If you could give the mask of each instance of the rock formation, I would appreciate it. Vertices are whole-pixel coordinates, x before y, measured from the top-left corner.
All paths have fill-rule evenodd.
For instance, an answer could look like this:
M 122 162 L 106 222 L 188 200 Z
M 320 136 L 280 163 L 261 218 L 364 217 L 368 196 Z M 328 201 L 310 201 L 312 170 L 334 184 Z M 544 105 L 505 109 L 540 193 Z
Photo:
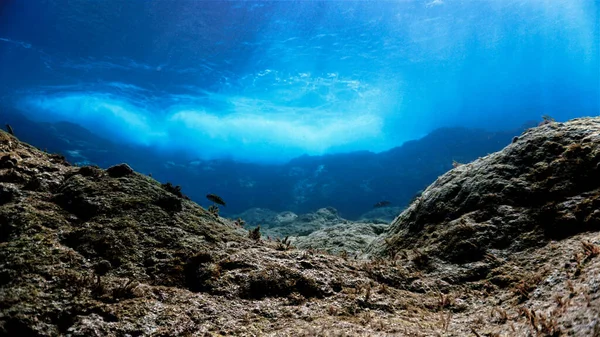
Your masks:
M 566 123 L 552 123 L 529 130 L 503 150 L 452 170 L 440 177 L 404 212 L 393 222 L 383 249 L 389 254 L 394 250 L 420 247 L 444 261 L 462 264 L 483 260 L 488 253 L 508 254 L 539 246 L 583 232 L 600 230 L 600 140 L 598 119 L 579 119 Z
M 313 212 L 298 215 L 292 212 L 288 211 L 278 213 L 268 209 L 254 208 L 232 217 L 233 218 L 242 218 L 245 222 L 247 228 L 252 228 L 260 225 L 262 235 L 266 237 L 277 238 L 281 239 L 290 236 L 306 236 L 313 232 L 326 228 L 340 224 L 348 224 L 352 222 L 340 217 L 336 209 L 331 207 L 325 207 Z
M 362 256 L 369 245 L 385 231 L 390 226 L 386 224 L 358 223 L 348 222 L 327 227 L 313 232 L 306 236 L 299 236 L 290 238 L 292 244 L 296 247 L 302 249 L 315 249 L 324 251 L 332 254 L 343 255 Z
M 599 231 L 600 159 L 600 118 L 586 118 L 563 123 L 552 123 L 529 130 L 502 151 L 458 167 L 443 175 L 394 221 L 386 235 L 369 246 L 370 260 L 299 249 L 282 242 L 249 239 L 248 232 L 229 220 L 214 215 L 148 177 L 119 166 L 109 170 L 71 166 L 59 155 L 49 155 L 0 131 L 0 336 L 128 336 L 214 336 L 218 335 L 267 336 L 597 336 L 600 332 L 600 235 Z

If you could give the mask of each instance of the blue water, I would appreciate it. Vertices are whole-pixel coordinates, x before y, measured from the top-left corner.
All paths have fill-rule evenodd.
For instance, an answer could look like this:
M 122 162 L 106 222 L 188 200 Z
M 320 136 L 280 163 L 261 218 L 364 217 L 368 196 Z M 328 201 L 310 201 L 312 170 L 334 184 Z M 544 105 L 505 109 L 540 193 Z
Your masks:
M 123 143 L 148 146 L 169 151 L 183 151 L 200 158 L 228 158 L 251 162 L 282 162 L 305 153 L 312 155 L 360 150 L 384 151 L 443 126 L 479 127 L 494 130 L 513 128 L 546 114 L 558 120 L 600 114 L 600 2 L 582 0 L 478 0 L 464 1 L 438 0 L 389 2 L 373 1 L 264 1 L 70 0 L 0 0 L 0 104 L 19 108 L 35 121 L 72 121 L 102 136 Z

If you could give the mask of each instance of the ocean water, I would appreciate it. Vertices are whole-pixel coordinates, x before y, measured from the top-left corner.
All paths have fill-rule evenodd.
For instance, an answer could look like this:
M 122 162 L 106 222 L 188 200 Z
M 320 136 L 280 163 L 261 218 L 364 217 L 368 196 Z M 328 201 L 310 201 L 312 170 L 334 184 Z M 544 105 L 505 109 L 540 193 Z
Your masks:
M 405 186 L 411 176 L 394 163 L 396 175 L 381 175 L 375 166 L 350 174 L 358 178 L 344 182 L 357 188 L 363 199 L 343 197 L 333 178 L 345 173 L 317 161 L 301 166 L 289 164 L 290 159 L 361 151 L 386 152 L 443 127 L 481 128 L 492 133 L 515 129 L 546 114 L 559 121 L 600 114 L 600 2 L 591 0 L 527 0 L 323 1 L 77 0 L 0 0 L 0 105 L 4 111 L 18 111 L 34 122 L 70 122 L 121 146 L 141 147 L 187 159 L 184 164 L 171 162 L 169 168 L 138 165 L 136 169 L 151 171 L 188 187 L 189 193 L 199 199 L 208 191 L 229 194 L 236 211 L 257 205 L 302 211 L 332 205 L 345 210 L 346 214 L 359 215 L 353 204 L 393 198 L 402 189 L 403 201 L 451 164 L 451 160 L 415 186 Z M 247 165 L 287 165 L 284 171 L 271 168 L 282 177 L 302 177 L 287 186 L 273 182 L 260 166 L 234 166 L 241 162 Z M 216 181 L 197 172 L 214 172 L 209 160 L 231 161 Z M 183 165 L 196 171 L 196 175 L 186 176 L 169 169 Z M 319 172 L 330 172 L 332 178 L 324 181 L 309 180 L 323 175 Z M 81 149 L 63 147 L 62 152 L 81 155 Z M 404 173 L 401 185 L 390 182 Z M 111 152 L 105 152 L 105 162 L 110 164 Z M 135 161 L 123 154 L 118 160 Z

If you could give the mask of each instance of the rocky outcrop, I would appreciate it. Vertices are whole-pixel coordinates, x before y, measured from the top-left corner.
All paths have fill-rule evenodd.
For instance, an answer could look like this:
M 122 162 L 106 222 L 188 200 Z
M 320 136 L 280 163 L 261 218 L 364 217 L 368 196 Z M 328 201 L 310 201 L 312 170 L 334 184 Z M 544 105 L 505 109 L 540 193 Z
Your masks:
M 376 219 L 375 223 L 366 222 L 354 222 L 341 218 L 335 209 L 327 206 L 312 213 L 298 215 L 289 211 L 277 213 L 270 210 L 254 208 L 233 217 L 245 220 L 245 228 L 251 230 L 259 226 L 261 235 L 265 238 L 277 241 L 287 239 L 290 244 L 297 248 L 304 249 L 312 249 L 338 255 L 339 254 L 346 255 L 361 256 L 369 245 L 389 226 L 379 215 L 389 215 L 394 208 L 385 206 L 386 210 L 372 213 Z
M 336 319 L 343 316 L 354 317 L 371 305 L 357 297 L 369 287 L 379 285 L 362 268 L 358 261 L 294 249 L 280 242 L 250 239 L 246 230 L 237 227 L 234 222 L 215 216 L 187 199 L 175 190 L 148 177 L 131 171 L 123 164 L 107 171 L 93 166 L 78 167 L 69 165 L 62 157 L 47 154 L 18 140 L 4 132 L 0 132 L 0 243 L 0 336 L 23 336 L 190 335 L 261 335 L 292 336 L 313 335 L 317 330 L 351 334 L 364 334 L 374 330 L 357 322 Z M 369 294 L 370 301 L 381 298 L 378 305 L 393 311 L 394 299 L 402 295 L 404 305 L 419 305 L 414 296 L 405 291 L 390 290 L 387 295 Z M 309 220 L 337 217 L 331 210 L 323 210 Z
M 238 224 L 212 214 L 184 197 L 182 192 L 122 166 L 111 173 L 96 167 L 71 167 L 61 156 L 49 155 L 0 131 L 0 336 L 108 336 L 119 335 L 154 336 L 219 335 L 262 336 L 370 335 L 473 336 L 597 336 L 600 329 L 600 257 L 600 238 L 597 215 L 599 124 L 599 118 L 550 124 L 528 131 L 503 151 L 459 167 L 441 177 L 393 222 L 388 232 L 369 246 L 372 259 L 357 259 L 349 254 L 332 255 L 312 250 L 295 249 L 293 243 L 252 238 Z M 361 231 L 346 223 L 331 230 L 348 248 Z M 308 222 L 323 218 L 335 221 L 338 215 L 327 208 Z M 330 237 L 312 234 L 331 247 Z
M 290 237 L 291 244 L 300 249 L 313 249 L 325 251 L 332 254 L 343 255 L 362 256 L 367 247 L 390 226 L 386 224 L 358 223 L 349 222 L 344 224 L 339 224 L 315 231 L 306 236 Z
M 590 119 L 579 119 L 566 123 L 551 123 L 526 131 L 503 150 L 458 167 L 443 175 L 427 188 L 417 200 L 393 222 L 385 244 L 373 252 L 391 254 L 394 250 L 423 247 L 432 255 L 449 262 L 462 263 L 481 261 L 492 251 L 500 251 L 505 254 L 543 245 L 552 240 L 559 240 L 584 231 L 600 231 L 600 118 Z
M 305 236 L 318 230 L 340 224 L 347 224 L 351 222 L 340 217 L 336 209 L 329 207 L 325 207 L 311 213 L 302 214 L 298 215 L 289 211 L 281 212 L 277 213 L 267 209 L 253 208 L 232 217 L 244 219 L 247 228 L 249 229 L 257 226 L 261 226 L 261 232 L 263 236 L 273 238 L 284 238 L 288 236 Z
M 251 208 L 239 214 L 231 216 L 231 218 L 242 218 L 247 226 L 252 227 L 260 226 L 264 229 L 288 226 L 298 219 L 298 215 L 290 211 L 276 212 L 269 209 L 259 208 Z
M 505 296 L 491 311 L 491 315 L 502 313 L 501 324 L 511 319 L 504 315 L 511 309 L 531 320 L 535 333 L 547 336 L 556 336 L 572 328 L 573 322 L 587 322 L 577 326 L 575 335 L 597 336 L 600 331 L 599 309 L 593 307 L 600 304 L 600 297 L 595 293 L 600 283 L 598 273 L 600 266 L 596 257 L 600 254 L 600 161 L 600 118 L 582 118 L 563 123 L 551 122 L 526 131 L 503 150 L 458 167 L 441 176 L 418 197 L 409 207 L 394 220 L 387 234 L 372 243 L 368 250 L 374 256 L 396 259 L 408 259 L 414 265 L 447 284 L 479 283 L 486 289 L 497 291 L 508 289 L 517 295 L 509 304 L 504 302 Z M 549 304 L 554 299 L 555 305 Z

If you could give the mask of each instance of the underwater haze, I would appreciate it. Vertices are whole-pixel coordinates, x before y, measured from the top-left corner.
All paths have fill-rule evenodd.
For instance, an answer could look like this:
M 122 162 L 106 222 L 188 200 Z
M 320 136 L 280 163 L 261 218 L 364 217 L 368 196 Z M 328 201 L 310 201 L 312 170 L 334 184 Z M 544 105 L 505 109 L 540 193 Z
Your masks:
M 4 0 L 0 2 L 0 93 L 3 105 L 14 106 L 36 121 L 69 121 L 118 142 L 180 152 L 203 159 L 226 158 L 248 162 L 279 163 L 304 154 L 315 155 L 362 150 L 385 151 L 443 126 L 475 127 L 496 130 L 514 128 L 546 114 L 558 120 L 600 114 L 599 1 L 545 0 L 399 1 L 265 1 L 43 0 Z

